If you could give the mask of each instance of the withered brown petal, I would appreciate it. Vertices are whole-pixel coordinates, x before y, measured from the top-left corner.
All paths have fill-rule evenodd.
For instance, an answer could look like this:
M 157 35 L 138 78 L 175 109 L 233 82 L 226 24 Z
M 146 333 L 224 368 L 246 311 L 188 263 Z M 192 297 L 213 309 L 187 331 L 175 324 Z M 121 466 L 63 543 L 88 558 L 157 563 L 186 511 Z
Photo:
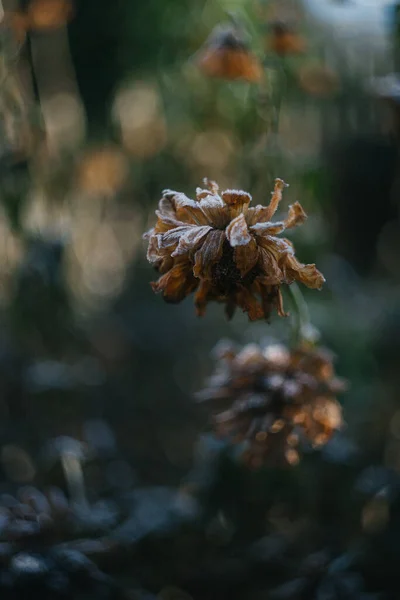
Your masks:
M 160 199 L 158 207 L 159 207 L 159 212 L 163 215 L 169 216 L 170 217 L 176 219 L 176 215 L 175 206 L 173 199 L 178 192 L 170 190 L 163 190 L 162 194 L 162 198 Z
M 242 212 L 245 214 L 250 203 L 252 198 L 250 194 L 241 190 L 225 190 L 221 195 L 222 199 L 229 207 L 229 214 L 231 219 L 235 218 Z
M 249 232 L 244 214 L 240 214 L 239 216 L 232 220 L 226 228 L 226 236 L 229 242 L 232 247 L 242 246 L 251 243 L 249 242 L 253 239 Z
M 241 246 L 236 246 L 234 250 L 234 258 L 236 265 L 239 270 L 242 277 L 244 277 L 257 263 L 259 255 L 259 249 L 254 239 L 252 239 L 248 244 Z
M 152 235 L 149 231 L 147 237 L 149 238 L 149 242 L 147 252 L 147 259 L 151 264 L 155 263 L 160 260 L 160 257 L 158 249 L 158 244 L 156 235 Z
M 168 302 L 173 303 L 177 303 L 181 301 L 197 287 L 198 281 L 193 276 L 191 270 L 191 263 L 188 261 L 183 261 L 174 265 L 166 274 L 159 278 L 157 282 L 152 282 L 152 287 L 155 292 L 162 292 L 164 299 Z
M 176 257 L 187 253 L 196 250 L 203 239 L 212 229 L 210 226 L 200 226 L 196 227 L 193 227 L 181 236 L 177 247 L 171 255 L 172 257 Z
M 239 307 L 241 307 L 243 311 L 247 313 L 250 320 L 253 321 L 258 320 L 263 318 L 264 314 L 263 308 L 260 303 L 255 296 L 249 290 L 244 287 L 240 286 L 238 291 L 236 294 L 236 301 Z
M 263 211 L 263 220 L 270 221 L 276 211 L 279 204 L 282 199 L 282 192 L 284 188 L 289 186 L 281 179 L 277 178 L 275 181 L 275 185 L 274 190 L 272 193 L 271 201 L 265 211 Z
M 288 215 L 284 222 L 284 227 L 288 229 L 294 227 L 303 223 L 307 218 L 307 216 L 299 202 L 297 202 L 289 206 Z
M 210 280 L 202 279 L 200 283 L 199 287 L 195 295 L 195 299 L 196 312 L 198 316 L 203 316 L 205 313 L 208 299 L 208 295 L 212 287 L 212 284 Z
M 212 230 L 207 236 L 202 246 L 195 254 L 195 262 L 193 270 L 194 276 L 199 278 L 212 279 L 212 267 L 217 261 L 221 259 L 223 251 L 223 246 L 225 239 L 225 235 L 224 231 L 216 230 Z
M 259 257 L 258 264 L 261 272 L 260 277 L 261 281 L 266 285 L 279 285 L 283 281 L 284 277 L 282 272 L 274 255 L 268 249 L 260 247 L 259 250 Z
M 275 236 L 283 232 L 285 228 L 285 224 L 282 222 L 260 222 L 255 224 L 250 227 L 251 231 L 260 236 L 265 235 Z
M 208 224 L 208 220 L 206 214 L 203 212 L 199 203 L 188 198 L 183 194 L 177 194 L 175 197 L 175 203 L 177 218 L 186 222 L 200 225 L 204 225 Z
M 228 209 L 225 205 L 220 197 L 212 194 L 208 194 L 208 195 L 200 200 L 199 204 L 203 213 L 204 213 L 207 218 L 207 222 L 218 228 L 222 228 L 229 219 Z
M 164 233 L 157 234 L 158 245 L 160 249 L 166 248 L 171 246 L 178 245 L 182 237 L 186 235 L 190 238 L 190 236 L 196 235 L 199 228 L 193 225 L 184 225 L 173 228 Z
M 215 196 L 218 196 L 219 189 L 219 185 L 214 181 L 207 178 L 204 178 L 203 182 L 207 189 L 203 189 L 199 187 L 196 188 L 196 197 L 198 201 L 203 198 L 204 198 L 210 194 L 210 193 Z
M 176 217 L 166 213 L 156 210 L 156 214 L 158 218 L 155 228 L 156 233 L 164 232 L 177 227 L 187 226 L 189 225 L 183 222 L 184 221 L 179 221 Z
M 315 289 L 320 289 L 325 281 L 325 279 L 318 269 L 316 268 L 315 264 L 309 264 L 305 265 L 299 262 L 294 255 L 289 254 L 285 256 L 285 258 L 283 265 L 286 280 L 291 281 L 298 280 L 310 288 Z

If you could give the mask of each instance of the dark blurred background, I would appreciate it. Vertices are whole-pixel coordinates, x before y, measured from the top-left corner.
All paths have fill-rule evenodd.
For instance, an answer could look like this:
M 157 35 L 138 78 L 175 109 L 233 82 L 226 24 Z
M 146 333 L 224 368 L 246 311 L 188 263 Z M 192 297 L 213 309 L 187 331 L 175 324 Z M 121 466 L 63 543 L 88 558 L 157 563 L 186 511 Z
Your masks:
M 198 438 L 208 427 L 207 412 L 192 399 L 212 370 L 211 350 L 221 337 L 242 342 L 290 338 L 290 319 L 250 324 L 242 314 L 227 322 L 219 305 L 209 307 L 205 318 L 196 318 L 191 298 L 178 305 L 167 305 L 148 285 L 156 276 L 146 261 L 142 234 L 155 223 L 154 211 L 164 188 L 176 189 L 192 197 L 205 176 L 224 187 L 251 191 L 255 203 L 267 203 L 276 176 L 290 183 L 281 209 L 299 199 L 309 216 L 306 225 L 292 235 L 300 261 L 315 262 L 328 280 L 322 292 L 305 292 L 313 324 L 321 333 L 321 341 L 337 354 L 336 371 L 351 383 L 344 397 L 345 439 L 331 450 L 336 470 L 328 485 L 317 478 L 321 465 L 303 473 L 313 502 L 320 493 L 318 485 L 333 486 L 345 508 L 349 492 L 343 472 L 355 474 L 370 465 L 396 477 L 400 466 L 399 400 L 400 332 L 399 110 L 398 49 L 399 13 L 395 2 L 234 0 L 148 0 L 144 2 L 89 0 L 72 2 L 3 0 L 0 64 L 0 311 L 0 492 L 16 495 L 20 486 L 57 486 L 70 496 L 61 445 L 71 438 L 84 447 L 84 486 L 90 504 L 101 498 L 118 500 L 144 486 L 179 486 L 196 462 Z M 250 48 L 261 59 L 265 75 L 259 84 L 207 78 L 196 65 L 195 55 L 216 25 L 229 22 L 233 14 L 247 32 Z M 275 43 L 273 23 L 286 22 L 298 43 L 281 50 Z M 157 594 L 169 578 L 152 579 L 148 572 L 139 583 Z M 325 507 L 328 521 L 339 507 Z M 378 501 L 369 511 L 383 511 Z

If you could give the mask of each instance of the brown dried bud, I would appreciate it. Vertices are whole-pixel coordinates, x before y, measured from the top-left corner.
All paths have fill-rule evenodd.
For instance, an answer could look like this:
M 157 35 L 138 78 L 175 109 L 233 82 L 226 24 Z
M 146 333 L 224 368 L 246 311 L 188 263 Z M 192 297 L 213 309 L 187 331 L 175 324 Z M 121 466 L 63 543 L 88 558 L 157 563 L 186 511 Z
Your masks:
M 304 222 L 306 215 L 298 201 L 289 207 L 287 218 L 280 222 L 270 222 L 282 197 L 282 191 L 286 184 L 277 178 L 270 203 L 267 207 L 259 205 L 250 209 L 251 195 L 241 190 L 227 190 L 220 192 L 217 183 L 206 181 L 207 189 L 197 189 L 196 200 L 192 200 L 181 193 L 168 190 L 164 192 L 156 212 L 158 219 L 155 227 L 145 234 L 149 241 L 147 257 L 162 275 L 152 286 L 155 292 L 162 292 L 165 302 L 177 303 L 196 290 L 195 303 L 198 315 L 204 315 L 208 301 L 216 301 L 225 304 L 228 317 L 232 317 L 237 306 L 247 313 L 250 320 L 268 318 L 275 307 L 280 316 L 285 316 L 280 288 L 281 284 L 290 284 L 295 281 L 300 281 L 311 288 L 320 289 L 325 279 L 313 264 L 305 265 L 296 260 L 293 246 L 287 239 L 277 237 L 281 232 Z
M 271 345 L 263 348 L 255 344 L 249 344 L 236 352 L 229 360 L 222 359 L 218 362 L 216 371 L 209 381 L 209 387 L 198 395 L 200 400 L 213 400 L 218 409 L 213 418 L 214 429 L 218 435 L 229 438 L 235 443 L 248 442 L 243 457 L 250 466 L 298 464 L 299 458 L 298 445 L 302 438 L 308 440 L 316 447 L 324 445 L 342 424 L 342 410 L 335 397 L 336 392 L 345 390 L 344 381 L 335 378 L 331 356 L 327 351 L 304 345 L 292 350 L 280 345 Z

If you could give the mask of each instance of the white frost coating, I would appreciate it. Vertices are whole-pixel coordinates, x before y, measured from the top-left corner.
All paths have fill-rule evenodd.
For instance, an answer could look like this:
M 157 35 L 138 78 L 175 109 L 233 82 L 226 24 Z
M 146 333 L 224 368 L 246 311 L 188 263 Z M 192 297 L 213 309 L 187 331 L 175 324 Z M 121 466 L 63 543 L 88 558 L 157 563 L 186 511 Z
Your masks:
M 287 254 L 294 255 L 294 250 L 293 248 L 288 242 L 281 238 L 279 238 L 272 236 L 267 235 L 263 238 L 269 241 L 273 244 L 278 247 L 281 252 L 285 252 Z
M 197 225 L 183 225 L 185 226 L 180 226 L 173 229 L 164 233 L 158 234 L 157 237 L 159 248 L 165 248 L 173 245 L 178 243 L 182 235 L 189 234 L 191 229 L 197 229 Z
M 217 196 L 210 194 L 204 198 L 201 199 L 199 203 L 203 210 L 219 208 L 225 207 L 223 202 L 222 199 Z
M 178 246 L 171 256 L 174 257 L 184 254 L 190 250 L 195 250 L 197 246 L 202 240 L 209 232 L 213 228 L 209 226 L 202 226 L 200 227 L 192 227 L 190 231 L 189 231 L 181 237 Z
M 252 199 L 252 198 L 251 194 L 242 190 L 230 189 L 226 189 L 222 194 L 222 196 L 228 195 L 241 196 L 246 198 L 247 200 L 248 198 L 250 203 Z
M 279 222 L 259 222 L 251 226 L 250 229 L 256 233 L 260 234 L 265 233 L 267 233 L 270 229 L 274 230 L 279 229 L 272 235 L 275 235 L 280 232 L 284 231 L 285 227 L 284 223 L 281 221 Z
M 252 239 L 249 233 L 245 219 L 244 215 L 241 214 L 233 220 L 226 229 L 226 235 L 229 242 L 232 247 L 247 245 Z

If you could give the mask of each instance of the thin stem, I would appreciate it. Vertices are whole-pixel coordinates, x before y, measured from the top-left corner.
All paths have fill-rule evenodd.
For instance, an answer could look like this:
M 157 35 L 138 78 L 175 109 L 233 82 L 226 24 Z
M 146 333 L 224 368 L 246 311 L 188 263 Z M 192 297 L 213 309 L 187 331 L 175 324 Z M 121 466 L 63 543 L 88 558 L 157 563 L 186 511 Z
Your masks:
M 300 343 L 304 341 L 310 343 L 315 343 L 319 337 L 319 333 L 311 323 L 309 311 L 307 304 L 304 299 L 303 295 L 298 285 L 295 282 L 288 286 L 288 289 L 294 311 L 294 318 L 292 318 L 293 330 L 293 339 L 294 343 Z

